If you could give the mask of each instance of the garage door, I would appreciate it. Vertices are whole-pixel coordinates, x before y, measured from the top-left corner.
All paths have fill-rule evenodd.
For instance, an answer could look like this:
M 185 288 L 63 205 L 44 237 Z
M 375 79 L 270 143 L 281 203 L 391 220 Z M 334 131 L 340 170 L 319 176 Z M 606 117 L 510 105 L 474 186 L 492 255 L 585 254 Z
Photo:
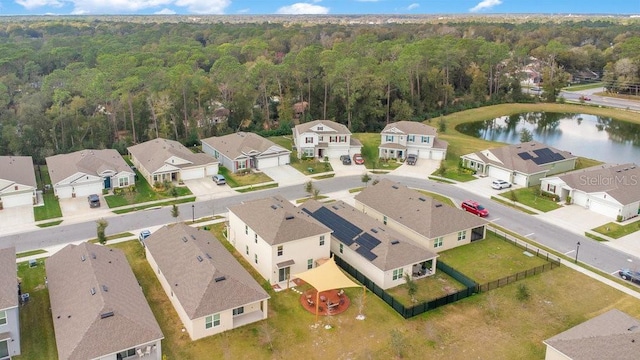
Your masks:
M 511 182 L 510 175 L 510 173 L 503 170 L 490 165 L 488 165 L 489 169 L 488 168 L 488 173 L 487 175 L 492 178 L 498 179 L 506 181 Z
M 72 196 L 72 189 L 70 186 L 66 186 L 64 187 L 60 187 L 55 189 L 55 193 L 58 197 L 59 198 L 63 199 L 66 198 L 71 198 Z
M 289 165 L 290 163 L 290 154 L 279 155 L 279 165 Z
M 33 205 L 32 194 L 30 193 L 21 193 L 23 194 L 8 195 L 2 196 L 2 203 L 4 208 L 8 208 L 13 207 L 27 205 Z
M 518 173 L 514 176 L 513 181 L 513 183 L 517 185 L 526 186 L 528 186 L 527 182 L 527 178 L 525 175 Z
M 218 174 L 219 170 L 219 165 L 217 164 L 213 164 L 215 165 L 211 165 L 207 166 L 206 171 L 206 176 L 212 176 Z
M 262 158 L 258 159 L 257 163 L 257 167 L 258 169 L 262 169 L 274 167 L 278 166 L 278 157 L 269 157 L 265 158 Z
M 612 218 L 616 218 L 619 213 L 619 206 L 607 202 L 592 198 L 590 201 L 590 210 Z
M 198 167 L 200 168 L 196 168 L 181 170 L 180 175 L 181 179 L 183 180 L 200 179 L 205 177 L 205 171 L 204 167 Z
M 585 207 L 587 206 L 587 199 L 588 199 L 587 195 L 583 192 L 577 191 L 573 191 L 572 202 L 577 205 L 579 205 Z
M 74 186 L 76 197 L 82 197 L 87 196 L 91 194 L 101 194 L 103 188 L 103 184 L 101 180 L 97 183 L 93 184 L 88 184 L 78 185 Z

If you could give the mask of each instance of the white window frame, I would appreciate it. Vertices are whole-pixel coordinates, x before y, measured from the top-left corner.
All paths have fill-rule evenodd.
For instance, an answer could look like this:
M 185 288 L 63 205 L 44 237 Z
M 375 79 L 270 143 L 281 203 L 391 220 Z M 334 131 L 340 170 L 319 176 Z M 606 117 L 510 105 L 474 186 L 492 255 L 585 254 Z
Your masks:
M 236 308 L 232 310 L 232 312 L 233 316 L 236 316 L 244 314 L 244 307 L 242 306 L 237 308 Z
M 277 245 L 277 256 L 282 256 L 283 254 L 283 245 L 279 245 L 278 247 Z
M 322 246 L 325 244 L 325 236 L 323 235 L 321 235 L 319 241 L 319 245 Z
M 6 310 L 0 310 L 0 327 L 1 325 L 5 325 L 9 322 L 8 321 Z
M 343 253 L 343 247 L 344 247 L 342 243 L 340 243 L 339 247 L 339 251 L 342 255 Z
M 393 142 L 394 140 L 394 136 L 392 135 L 386 135 L 385 137 L 385 141 L 388 142 Z
M 466 238 L 466 230 L 464 231 L 459 231 L 458 234 L 458 241 L 465 240 Z
M 434 248 L 438 248 L 443 246 L 443 237 L 439 237 L 435 239 L 434 240 Z
M 421 139 L 421 143 L 428 143 L 426 144 L 430 143 L 430 137 L 428 136 L 422 136 Z
M 394 281 L 397 280 L 402 279 L 403 275 L 403 268 L 397 268 L 399 269 L 394 269 L 393 272 L 392 278 Z
M 308 259 L 307 264 L 307 269 L 312 269 L 313 267 L 313 259 Z
M 305 137 L 305 144 L 313 144 L 313 137 Z
M 415 142 L 415 135 L 408 135 L 407 137 L 407 141 L 410 142 Z
M 118 180 L 119 187 L 122 187 L 129 186 L 129 178 L 128 176 L 126 177 L 119 177 Z
M 209 329 L 215 327 L 220 326 L 221 323 L 220 318 L 220 314 L 218 313 L 216 314 L 210 315 L 205 318 L 205 329 Z

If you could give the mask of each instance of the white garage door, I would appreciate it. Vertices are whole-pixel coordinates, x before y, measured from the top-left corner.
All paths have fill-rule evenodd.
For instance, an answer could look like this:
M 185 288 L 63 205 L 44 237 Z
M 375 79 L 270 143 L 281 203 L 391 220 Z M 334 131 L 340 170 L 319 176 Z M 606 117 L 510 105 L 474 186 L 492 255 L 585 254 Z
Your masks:
M 279 165 L 286 165 L 290 164 L 290 154 L 279 155 Z
M 29 205 L 33 205 L 32 194 L 30 193 L 21 193 L 23 194 L 6 195 L 2 197 L 3 208 L 9 208 L 18 206 Z
M 278 158 L 279 157 L 275 156 L 273 157 L 263 158 L 257 159 L 257 167 L 258 169 L 262 169 L 274 167 L 278 166 Z
M 511 182 L 510 175 L 510 173 L 501 169 L 495 167 L 490 165 L 488 165 L 489 169 L 488 168 L 488 173 L 487 175 L 492 178 L 498 179 L 506 181 Z
M 517 185 L 528 186 L 527 182 L 527 178 L 525 175 L 518 173 L 514 176 L 513 183 Z
M 74 186 L 76 197 L 82 197 L 87 196 L 91 194 L 101 194 L 103 187 L 103 183 L 101 182 L 97 182 L 99 183 L 78 185 Z
M 180 175 L 181 179 L 183 180 L 200 179 L 205 177 L 205 168 L 203 167 L 198 167 L 200 168 L 196 168 L 181 170 Z
M 619 206 L 595 199 L 592 198 L 590 201 L 590 210 L 604 215 L 612 218 L 616 218 L 619 213 Z
M 219 165 L 217 164 L 213 164 L 215 165 L 211 165 L 207 166 L 206 171 L 206 176 L 212 176 L 218 174 L 219 170 Z
M 66 198 L 71 198 L 72 196 L 72 189 L 69 185 L 68 187 L 62 187 L 56 188 L 55 193 L 58 197 L 59 198 L 63 199 Z
M 579 205 L 585 207 L 587 206 L 587 201 L 588 197 L 587 196 L 584 192 L 574 191 L 573 192 L 573 197 L 572 201 L 574 204 Z

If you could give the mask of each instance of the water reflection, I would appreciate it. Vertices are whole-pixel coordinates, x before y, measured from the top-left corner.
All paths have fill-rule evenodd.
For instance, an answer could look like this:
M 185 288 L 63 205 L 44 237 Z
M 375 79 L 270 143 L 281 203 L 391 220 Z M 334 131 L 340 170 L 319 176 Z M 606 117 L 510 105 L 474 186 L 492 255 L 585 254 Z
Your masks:
M 606 162 L 615 163 L 631 162 L 640 163 L 640 125 L 616 120 L 610 118 L 586 114 L 571 114 L 540 112 L 526 113 L 500 117 L 495 119 L 463 124 L 458 126 L 458 130 L 465 134 L 492 141 L 508 143 L 519 143 L 522 130 L 527 129 L 531 132 L 535 140 L 557 148 L 571 152 L 576 155 L 595 159 Z

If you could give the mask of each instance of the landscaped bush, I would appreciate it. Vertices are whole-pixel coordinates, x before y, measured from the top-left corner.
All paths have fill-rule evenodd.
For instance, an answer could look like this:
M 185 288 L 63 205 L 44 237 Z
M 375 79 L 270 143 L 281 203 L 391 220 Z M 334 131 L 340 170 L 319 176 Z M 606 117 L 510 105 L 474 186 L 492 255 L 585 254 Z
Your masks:
M 549 192 L 541 190 L 540 189 L 538 195 L 546 197 L 554 201 L 559 201 L 559 196 L 556 194 Z

